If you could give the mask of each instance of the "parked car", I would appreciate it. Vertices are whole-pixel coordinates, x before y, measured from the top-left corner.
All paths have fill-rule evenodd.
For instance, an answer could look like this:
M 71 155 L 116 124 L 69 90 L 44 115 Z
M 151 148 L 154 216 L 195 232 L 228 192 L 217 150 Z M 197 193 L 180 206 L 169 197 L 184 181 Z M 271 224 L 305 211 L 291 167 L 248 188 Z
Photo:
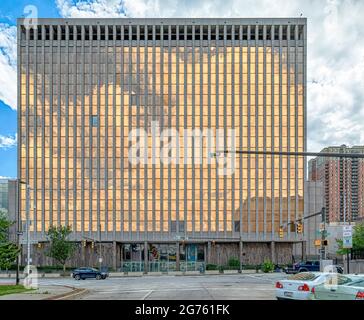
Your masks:
M 298 272 L 310 272 L 308 271 L 315 272 L 319 272 L 320 270 L 320 262 L 319 260 L 315 260 L 313 261 L 305 261 L 296 263 L 293 265 L 293 269 Z
M 80 279 L 84 280 L 88 278 L 94 278 L 98 280 L 102 279 L 106 279 L 108 277 L 108 273 L 104 271 L 99 271 L 98 269 L 94 268 L 84 267 L 80 267 L 82 268 L 75 269 L 72 273 L 72 277 L 76 280 L 80 280 Z
M 287 279 L 276 282 L 276 296 L 277 300 L 313 300 L 314 298 L 315 287 L 325 282 L 327 278 L 332 277 L 335 275 L 342 276 L 334 273 L 308 272 L 301 272 L 290 276 Z
M 311 261 L 307 261 L 299 262 L 294 264 L 290 267 L 284 269 L 285 273 L 290 274 L 295 274 L 301 272 L 319 272 L 320 270 L 320 261 L 318 260 L 309 260 Z M 328 272 L 333 272 L 342 274 L 343 270 L 342 266 L 338 265 L 327 265 L 323 271 Z
M 319 285 L 315 287 L 314 292 L 314 299 L 319 300 L 360 300 L 364 301 L 364 276 L 355 276 L 353 277 L 350 275 L 347 277 L 341 275 L 335 283 L 328 283 Z

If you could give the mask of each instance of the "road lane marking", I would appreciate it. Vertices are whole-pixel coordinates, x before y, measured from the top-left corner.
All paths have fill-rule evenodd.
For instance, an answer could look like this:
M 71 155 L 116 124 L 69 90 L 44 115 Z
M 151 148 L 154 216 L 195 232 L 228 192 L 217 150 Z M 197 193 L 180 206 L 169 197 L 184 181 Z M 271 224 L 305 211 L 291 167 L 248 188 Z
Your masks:
M 150 296 L 153 292 L 153 290 L 150 290 L 148 293 L 143 296 L 141 300 L 146 300 L 146 298 Z

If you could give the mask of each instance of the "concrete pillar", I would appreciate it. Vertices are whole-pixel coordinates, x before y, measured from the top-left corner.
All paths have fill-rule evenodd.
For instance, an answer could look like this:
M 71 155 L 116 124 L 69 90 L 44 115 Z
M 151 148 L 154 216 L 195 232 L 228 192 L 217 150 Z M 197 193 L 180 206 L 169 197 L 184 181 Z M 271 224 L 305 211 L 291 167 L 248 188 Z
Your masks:
M 211 264 L 211 241 L 208 241 L 207 252 L 207 263 L 210 264 Z
M 176 271 L 180 271 L 180 244 L 177 240 L 176 245 Z
M 113 241 L 113 249 L 112 247 L 113 255 L 113 268 L 116 272 L 117 266 L 117 258 L 116 245 L 116 241 Z
M 241 239 L 239 242 L 239 273 L 242 273 L 243 256 L 243 243 Z
M 121 242 L 120 247 L 120 263 L 121 271 L 123 271 L 123 245 Z
M 302 261 L 305 261 L 306 259 L 306 252 L 307 254 L 306 250 L 307 252 L 306 247 L 307 247 L 306 245 L 306 241 L 302 241 L 302 245 L 301 247 L 302 251 L 301 256 L 302 254 Z
M 144 243 L 144 274 L 147 274 L 148 272 L 148 257 L 149 259 L 148 252 L 148 243 L 146 240 Z
M 87 266 L 86 261 L 86 254 L 85 249 L 86 249 L 83 244 L 83 242 L 81 242 L 81 258 L 83 266 L 85 267 Z
M 276 261 L 275 247 L 275 243 L 273 240 L 271 243 L 271 259 L 272 263 L 274 263 L 275 265 Z

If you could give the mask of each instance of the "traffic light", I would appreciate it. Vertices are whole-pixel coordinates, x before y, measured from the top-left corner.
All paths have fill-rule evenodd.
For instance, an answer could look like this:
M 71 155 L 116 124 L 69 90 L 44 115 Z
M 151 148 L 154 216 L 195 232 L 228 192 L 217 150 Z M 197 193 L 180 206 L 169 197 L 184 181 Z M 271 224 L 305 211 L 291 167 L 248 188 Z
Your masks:
M 37 246 L 40 250 L 42 247 L 42 243 L 38 242 Z
M 325 222 L 326 220 L 326 209 L 324 206 L 321 211 L 322 218 L 322 222 Z
M 328 240 L 322 240 L 322 245 L 324 246 L 328 246 Z
M 302 223 L 298 223 L 297 226 L 297 233 L 302 233 L 303 231 L 303 224 Z
M 284 232 L 283 227 L 280 227 L 279 232 L 279 237 L 282 238 L 284 237 Z
M 82 243 L 83 247 L 86 247 L 87 243 L 86 240 L 83 240 Z
M 94 241 L 92 241 L 91 244 L 91 248 L 94 249 Z

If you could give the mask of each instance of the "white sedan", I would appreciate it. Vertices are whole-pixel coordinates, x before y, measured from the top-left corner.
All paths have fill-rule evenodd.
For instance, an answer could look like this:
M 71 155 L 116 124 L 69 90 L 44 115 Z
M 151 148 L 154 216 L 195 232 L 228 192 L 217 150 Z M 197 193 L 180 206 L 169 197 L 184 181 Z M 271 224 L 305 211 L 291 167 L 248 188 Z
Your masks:
M 339 277 L 341 281 L 346 282 L 344 281 L 352 282 L 351 278 L 336 273 L 308 272 L 303 272 L 291 276 L 284 280 L 276 282 L 276 296 L 277 300 L 310 300 L 314 299 L 315 287 L 326 282 L 330 282 L 335 277 Z
M 326 285 L 323 284 L 316 287 L 315 292 L 315 299 L 318 300 L 359 300 L 364 301 L 364 277 L 357 277 L 359 278 L 348 283 L 346 282 L 342 284 L 339 280 L 337 283 Z

